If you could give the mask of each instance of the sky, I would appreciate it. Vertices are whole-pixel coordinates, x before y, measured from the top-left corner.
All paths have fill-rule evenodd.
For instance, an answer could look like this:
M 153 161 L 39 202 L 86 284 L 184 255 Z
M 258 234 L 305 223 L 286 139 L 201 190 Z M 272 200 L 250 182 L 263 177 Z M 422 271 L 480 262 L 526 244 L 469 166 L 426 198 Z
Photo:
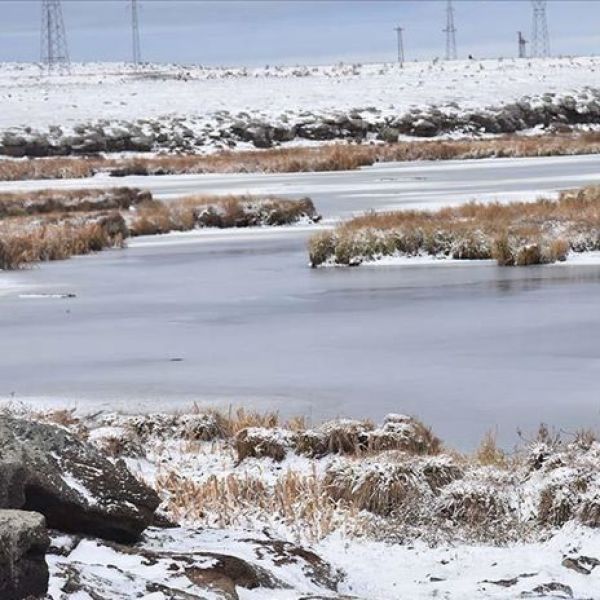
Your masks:
M 406 59 L 432 59 L 445 53 L 445 0 L 139 0 L 142 58 L 152 62 L 173 62 L 213 65 L 318 64 L 340 62 L 365 62 L 394 60 L 396 53 L 396 25 L 404 27 Z M 458 57 L 472 55 L 477 58 L 517 55 L 516 32 L 521 29 L 528 40 L 531 32 L 532 12 L 530 0 L 454 0 Z M 70 54 L 73 61 L 123 61 L 131 58 L 131 25 L 128 0 L 61 0 Z M 600 44 L 600 0 L 548 0 L 547 8 L 552 55 L 597 55 Z M 40 53 L 41 0 L 0 0 L 0 61 L 38 61 Z

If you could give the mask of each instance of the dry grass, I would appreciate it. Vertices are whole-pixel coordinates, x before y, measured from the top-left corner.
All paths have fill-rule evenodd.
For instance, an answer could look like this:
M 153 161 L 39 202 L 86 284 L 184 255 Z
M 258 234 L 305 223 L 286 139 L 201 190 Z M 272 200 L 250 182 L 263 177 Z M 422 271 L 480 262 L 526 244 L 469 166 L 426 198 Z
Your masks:
M 75 219 L 56 217 L 45 219 L 41 223 L 36 217 L 17 217 L 0 221 L 0 269 L 12 270 L 21 268 L 33 262 L 61 260 L 76 255 L 86 254 L 112 247 L 121 247 L 128 234 L 123 217 L 118 213 L 83 215 Z
M 87 437 L 103 451 L 116 457 L 140 457 L 155 465 L 158 474 L 153 483 L 165 501 L 165 508 L 173 518 L 207 526 L 283 529 L 300 540 L 318 540 L 337 530 L 349 535 L 406 542 L 418 537 L 429 543 L 452 540 L 503 543 L 545 536 L 571 520 L 590 527 L 600 527 L 600 490 L 597 469 L 600 445 L 590 430 L 568 434 L 568 442 L 544 426 L 516 452 L 510 455 L 499 448 L 494 435 L 488 432 L 473 455 L 451 455 L 420 421 L 399 415 L 389 415 L 379 428 L 367 421 L 330 422 L 309 431 L 301 418 L 282 423 L 277 414 L 230 410 L 228 414 L 196 408 L 192 413 L 168 415 L 162 414 L 131 417 L 108 415 L 88 421 L 80 419 L 71 411 L 52 411 L 32 415 L 39 420 L 57 423 Z M 276 462 L 299 451 L 295 441 L 307 432 L 329 432 L 331 443 L 323 457 L 294 456 L 285 469 Z M 417 442 L 390 450 L 379 450 L 368 447 L 368 437 L 390 424 L 395 424 L 402 440 L 413 434 Z M 432 442 L 423 447 L 423 429 L 429 432 Z
M 401 415 L 387 415 L 382 427 L 368 433 L 368 452 L 375 453 L 392 450 L 399 450 L 415 455 L 435 455 L 441 452 L 442 448 L 441 440 L 433 434 L 432 430 L 417 419 Z
M 293 444 L 294 434 L 288 430 L 277 428 L 251 427 L 240 430 L 234 438 L 234 444 L 238 459 L 238 463 L 249 457 L 258 458 L 262 458 L 269 457 L 275 461 L 280 462 L 284 459 L 291 448 Z
M 484 483 L 474 482 L 465 483 L 461 481 L 456 481 L 445 488 L 439 503 L 440 516 L 456 524 L 464 524 L 470 527 L 476 527 L 489 526 L 504 521 L 511 512 L 508 499 L 503 491 L 495 488 Z
M 341 501 L 360 510 L 365 510 L 381 516 L 388 516 L 403 509 L 409 504 L 418 502 L 422 494 L 422 483 L 414 467 L 408 462 L 391 463 L 373 462 L 364 461 L 360 463 L 345 461 L 333 465 L 327 471 L 324 478 L 324 487 L 328 495 L 335 501 Z
M 303 217 L 316 222 L 319 218 L 312 202 L 309 198 L 294 200 L 273 197 L 231 196 L 224 197 L 210 196 L 189 196 L 176 201 L 165 203 L 154 201 L 146 201 L 138 206 L 134 215 L 130 220 L 129 226 L 132 236 L 161 234 L 171 231 L 187 231 L 199 227 L 214 227 L 218 228 L 247 227 L 263 225 L 276 226 L 294 223 Z
M 495 258 L 500 265 L 522 266 L 564 260 L 569 250 L 577 252 L 600 249 L 600 186 L 591 186 L 580 190 L 561 193 L 558 200 L 541 199 L 535 202 L 492 203 L 488 204 L 472 203 L 433 212 L 413 210 L 366 214 L 339 225 L 335 230 L 318 234 L 309 242 L 309 252 L 312 266 L 318 266 L 327 262 L 343 265 L 351 265 L 379 257 L 397 254 L 411 256 L 422 254 L 468 260 Z
M 484 466 L 494 466 L 502 468 L 507 466 L 507 458 L 506 454 L 502 449 L 498 447 L 496 434 L 492 431 L 488 431 L 480 443 L 475 453 L 475 460 L 480 464 Z
M 173 231 L 185 231 L 200 227 L 246 227 L 262 225 L 281 225 L 293 223 L 303 218 L 317 222 L 319 218 L 310 199 L 291 200 L 272 197 L 259 198 L 248 196 L 215 197 L 211 196 L 191 196 L 167 204 L 153 200 L 150 193 L 134 188 L 115 188 L 106 190 L 44 190 L 33 192 L 0 194 L 0 269 L 17 269 L 32 262 L 64 259 L 71 256 L 123 245 L 124 239 L 130 236 L 158 234 Z
M 100 189 L 85 189 L 67 190 L 51 189 L 27 192 L 9 193 L 0 193 L 0 219 L 9 217 L 39 215 L 54 213 L 81 212 L 87 212 L 109 210 L 124 210 L 151 199 L 151 193 L 139 189 L 122 187 L 124 188 Z
M 295 442 L 296 452 L 311 457 L 320 457 L 330 454 L 345 454 L 356 455 L 366 452 L 368 445 L 368 433 L 374 429 L 374 425 L 370 420 L 362 421 L 345 419 L 327 422 L 315 429 L 306 430 L 298 433 Z
M 594 133 L 577 134 L 559 134 L 525 137 L 512 135 L 489 139 L 477 139 L 450 141 L 414 141 L 389 144 L 337 144 L 320 146 L 316 148 L 280 148 L 257 151 L 222 152 L 211 155 L 174 155 L 145 158 L 108 159 L 102 158 L 52 158 L 0 161 L 0 180 L 8 181 L 28 179 L 48 179 L 89 177 L 98 172 L 109 172 L 116 176 L 133 175 L 203 173 L 241 173 L 260 172 L 271 173 L 351 170 L 378 162 L 395 161 L 436 160 L 588 154 L 600 153 L 600 134 Z
M 163 473 L 156 482 L 158 490 L 168 495 L 167 511 L 178 519 L 204 523 L 209 526 L 226 527 L 248 526 L 264 515 L 274 515 L 301 538 L 319 540 L 342 526 L 335 502 L 324 492 L 320 480 L 315 474 L 303 475 L 288 471 L 277 479 L 273 487 L 256 477 L 231 474 L 225 477 L 209 476 L 206 481 L 196 482 L 179 476 L 173 472 Z

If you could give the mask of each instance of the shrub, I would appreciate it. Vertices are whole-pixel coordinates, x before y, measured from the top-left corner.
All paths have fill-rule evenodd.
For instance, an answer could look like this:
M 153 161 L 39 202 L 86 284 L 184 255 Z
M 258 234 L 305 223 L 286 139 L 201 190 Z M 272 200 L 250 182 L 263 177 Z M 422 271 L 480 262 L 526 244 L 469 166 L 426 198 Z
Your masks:
M 438 510 L 441 517 L 449 520 L 455 524 L 463 524 L 476 527 L 501 521 L 505 519 L 511 510 L 507 497 L 502 491 L 484 483 L 465 481 L 456 481 L 443 488 L 438 504 Z
M 431 430 L 418 420 L 408 416 L 391 414 L 386 416 L 383 426 L 368 433 L 368 449 L 372 452 L 380 452 L 390 450 L 400 450 L 414 454 L 438 454 L 441 449 L 441 440 L 433 434 Z
M 325 474 L 323 483 L 325 492 L 335 501 L 342 501 L 361 510 L 365 510 L 381 516 L 388 516 L 410 503 L 420 503 L 424 490 L 417 473 L 409 463 L 392 463 L 375 461 L 371 459 L 367 459 L 360 462 L 346 460 L 335 463 L 328 468 Z
M 311 457 L 320 457 L 330 454 L 345 454 L 356 455 L 367 450 L 368 446 L 368 434 L 373 428 L 373 424 L 369 421 L 363 421 L 344 419 L 325 423 L 316 429 L 300 432 L 295 439 L 295 448 L 298 453 Z
M 268 457 L 276 461 L 280 462 L 286 457 L 288 450 L 293 446 L 294 435 L 290 432 L 286 430 L 278 428 L 272 428 L 252 427 L 241 430 L 235 437 L 234 443 L 238 458 L 238 463 L 249 457 L 259 458 Z

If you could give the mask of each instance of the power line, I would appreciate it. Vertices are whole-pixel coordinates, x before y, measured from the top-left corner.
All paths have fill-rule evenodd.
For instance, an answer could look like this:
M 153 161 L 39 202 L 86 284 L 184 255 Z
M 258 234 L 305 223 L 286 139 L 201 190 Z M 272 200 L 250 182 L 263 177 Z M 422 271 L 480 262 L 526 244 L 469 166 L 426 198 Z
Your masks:
M 404 53 L 403 32 L 403 28 L 399 26 L 395 28 L 397 35 L 397 56 L 398 64 L 402 67 L 404 63 L 405 59 Z
M 137 0 L 130 0 L 131 8 L 132 37 L 132 60 L 137 69 L 141 62 L 141 57 L 140 34 L 139 29 L 138 6 Z
M 70 62 L 61 5 L 60 0 L 42 0 L 41 54 L 41 59 L 42 63 L 46 64 L 49 72 L 57 71 L 62 72 L 70 72 Z
M 533 14 L 532 37 L 532 56 L 545 58 L 550 56 L 550 48 L 546 9 L 546 0 L 532 0 Z

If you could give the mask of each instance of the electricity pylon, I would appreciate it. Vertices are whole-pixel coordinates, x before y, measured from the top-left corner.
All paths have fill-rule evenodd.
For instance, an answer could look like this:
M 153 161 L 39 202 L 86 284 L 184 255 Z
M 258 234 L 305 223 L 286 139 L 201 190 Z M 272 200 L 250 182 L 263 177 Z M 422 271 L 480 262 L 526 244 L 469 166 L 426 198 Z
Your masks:
M 132 39 L 132 60 L 137 69 L 141 62 L 141 57 L 140 34 L 139 29 L 138 6 L 137 0 L 130 0 L 131 8 Z
M 550 56 L 550 48 L 546 9 L 546 0 L 532 0 L 533 14 L 532 37 L 532 56 L 545 58 Z
M 402 67 L 404 63 L 405 59 L 404 55 L 403 32 L 403 28 L 399 26 L 395 28 L 397 35 L 397 56 L 398 64 Z
M 60 0 L 42 0 L 41 54 L 41 60 L 47 67 L 49 72 L 70 72 L 70 62 L 61 5 Z
M 447 0 L 446 17 L 446 28 L 443 30 L 446 34 L 446 60 L 457 60 L 456 31 L 454 20 L 454 9 L 452 4 L 452 0 Z

